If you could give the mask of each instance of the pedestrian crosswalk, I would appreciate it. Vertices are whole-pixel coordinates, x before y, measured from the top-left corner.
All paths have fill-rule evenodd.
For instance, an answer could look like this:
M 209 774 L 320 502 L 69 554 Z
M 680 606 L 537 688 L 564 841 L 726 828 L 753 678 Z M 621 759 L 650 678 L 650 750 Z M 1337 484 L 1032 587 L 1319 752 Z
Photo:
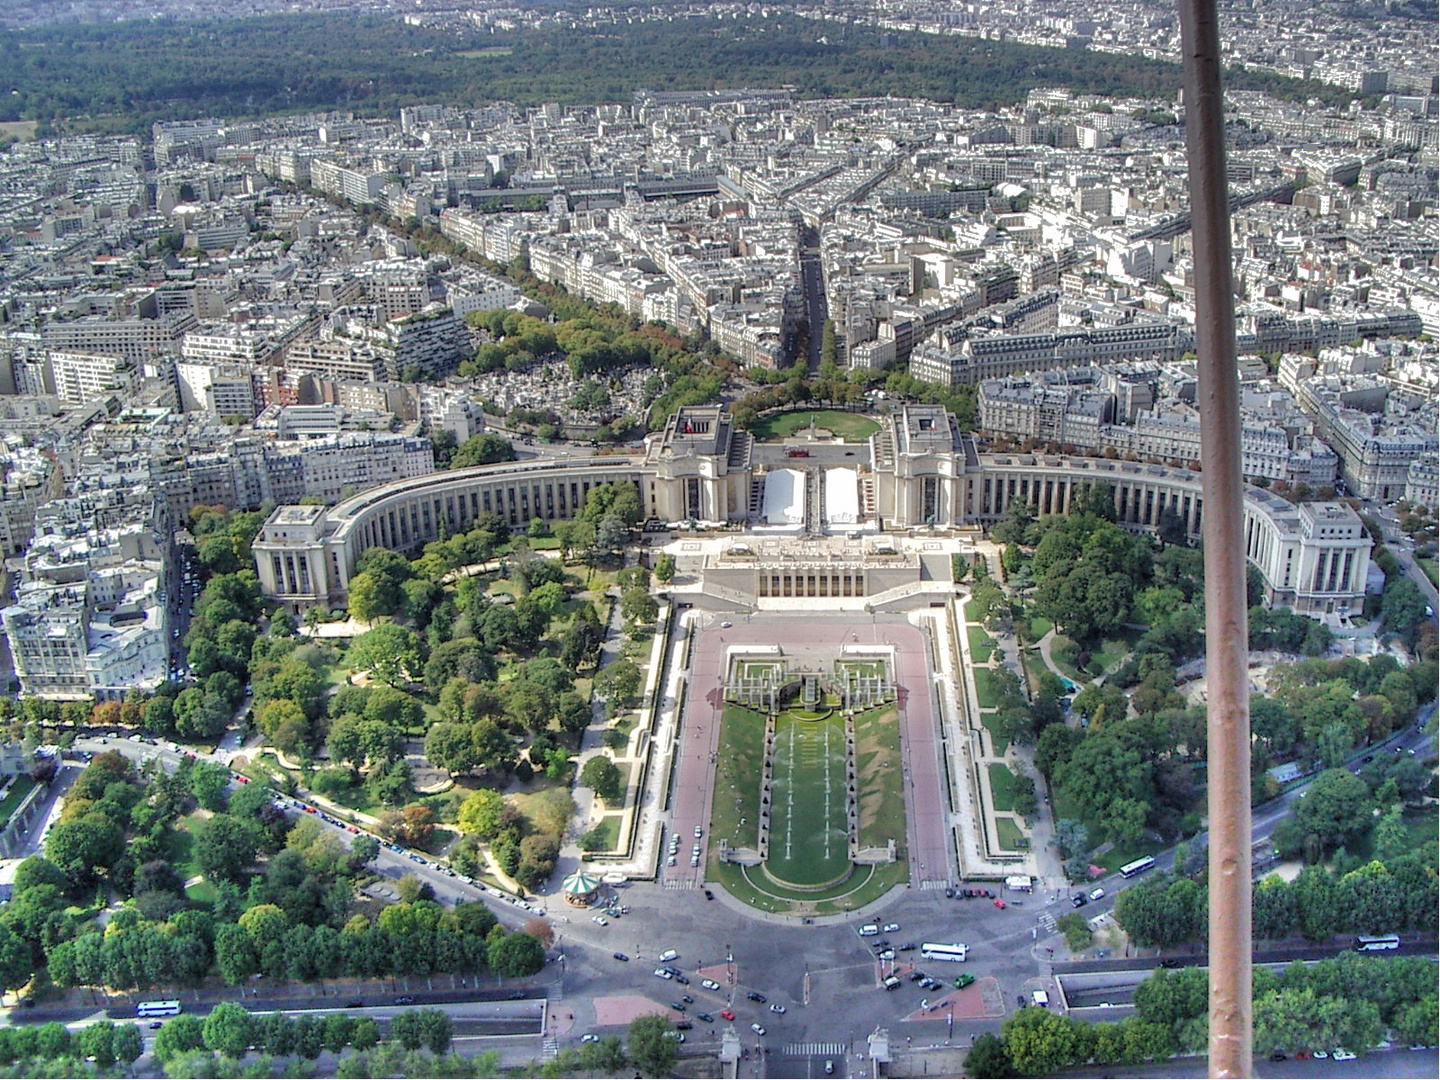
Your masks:
M 559 1045 L 558 1040 L 551 1038 L 547 1038 L 542 1041 L 542 1057 L 547 1060 L 552 1060 L 558 1057 L 559 1049 Z
M 685 877 L 679 878 L 671 876 L 666 876 L 664 883 L 664 887 L 668 889 L 683 890 L 693 890 L 697 888 L 697 883 L 694 878 Z
M 838 1042 L 817 1042 L 813 1043 L 790 1044 L 783 1049 L 782 1055 L 792 1057 L 823 1056 L 843 1057 L 846 1053 L 846 1044 Z
M 943 890 L 951 884 L 946 880 L 923 880 L 919 882 L 919 887 L 923 890 Z

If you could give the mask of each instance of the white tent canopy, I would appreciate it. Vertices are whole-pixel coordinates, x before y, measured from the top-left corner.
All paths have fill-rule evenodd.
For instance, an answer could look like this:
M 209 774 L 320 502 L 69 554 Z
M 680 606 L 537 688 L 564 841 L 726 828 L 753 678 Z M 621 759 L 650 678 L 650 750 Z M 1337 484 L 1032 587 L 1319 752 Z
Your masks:
M 852 525 L 858 523 L 860 519 L 858 476 L 854 470 L 842 467 L 836 467 L 825 470 L 825 520 L 832 524 Z
M 804 523 L 805 478 L 801 470 L 779 469 L 766 474 L 763 507 L 763 520 L 770 525 L 795 525 Z

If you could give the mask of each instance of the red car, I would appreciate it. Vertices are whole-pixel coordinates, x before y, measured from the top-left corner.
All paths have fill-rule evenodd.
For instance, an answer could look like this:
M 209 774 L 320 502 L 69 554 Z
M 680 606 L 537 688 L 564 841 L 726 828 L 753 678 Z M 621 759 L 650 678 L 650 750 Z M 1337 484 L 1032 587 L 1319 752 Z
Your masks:
M 347 831 L 353 834 L 358 834 L 360 830 L 354 825 L 347 825 Z
M 735 1014 L 729 1009 L 725 1009 L 721 1011 L 720 1016 L 727 1021 L 733 1021 L 735 1018 Z
M 1002 910 L 1006 908 L 1006 902 L 1002 899 L 997 898 L 993 900 L 993 905 Z

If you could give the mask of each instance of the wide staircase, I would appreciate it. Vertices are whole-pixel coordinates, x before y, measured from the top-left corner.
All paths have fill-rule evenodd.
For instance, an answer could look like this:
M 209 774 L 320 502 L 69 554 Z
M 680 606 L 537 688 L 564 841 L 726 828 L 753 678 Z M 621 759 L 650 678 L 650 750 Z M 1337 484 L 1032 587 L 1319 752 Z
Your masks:
M 823 533 L 824 522 L 823 518 L 824 496 L 824 473 L 818 469 L 806 469 L 804 528 L 806 536 L 817 537 Z

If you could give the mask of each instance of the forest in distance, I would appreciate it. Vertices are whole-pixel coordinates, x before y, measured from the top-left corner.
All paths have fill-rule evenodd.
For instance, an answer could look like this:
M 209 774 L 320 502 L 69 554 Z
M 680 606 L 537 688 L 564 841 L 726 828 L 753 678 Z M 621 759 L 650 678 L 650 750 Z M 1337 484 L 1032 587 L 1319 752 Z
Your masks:
M 54 25 L 0 34 L 10 93 L 0 97 L 0 121 L 37 121 L 37 136 L 82 130 L 144 133 L 157 120 L 212 116 L 231 118 L 332 109 L 390 115 L 406 104 L 435 103 L 468 107 L 504 99 L 520 105 L 628 102 L 634 90 L 793 86 L 800 97 L 901 96 L 987 109 L 1015 104 L 1034 86 L 1064 86 L 1081 93 L 1173 96 L 1180 86 L 1179 65 L 1138 57 L 961 37 L 905 33 L 784 16 L 719 20 L 705 16 L 599 27 L 466 33 L 410 25 L 379 15 L 278 15 L 234 20 L 125 22 L 108 25 Z M 1227 76 L 1230 87 L 1266 90 L 1281 97 L 1343 103 L 1355 96 L 1337 86 L 1238 69 Z

